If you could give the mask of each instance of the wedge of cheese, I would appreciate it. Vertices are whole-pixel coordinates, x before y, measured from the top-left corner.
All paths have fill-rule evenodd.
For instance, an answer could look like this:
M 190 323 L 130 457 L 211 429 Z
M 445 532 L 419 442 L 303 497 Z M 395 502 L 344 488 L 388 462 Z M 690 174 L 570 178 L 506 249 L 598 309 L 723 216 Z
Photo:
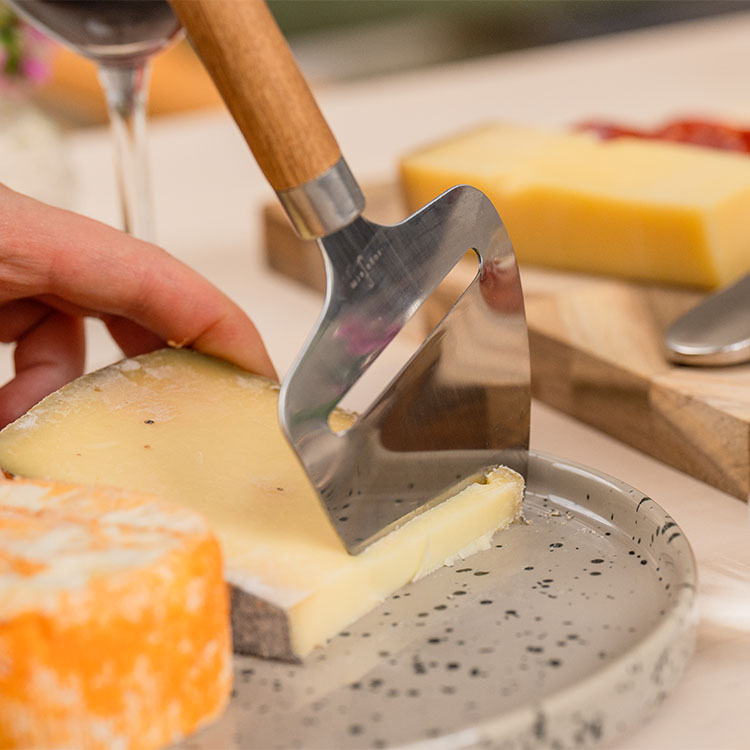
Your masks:
M 132 492 L 21 480 L 0 481 L 0 748 L 95 748 L 143 750 L 171 744 L 217 716 L 226 705 L 231 686 L 231 657 L 228 606 L 219 545 L 200 515 Z
M 288 659 L 298 658 L 337 633 L 398 588 L 457 557 L 488 546 L 491 533 L 519 518 L 523 480 L 509 469 L 496 469 L 483 484 L 476 484 L 393 532 L 356 557 L 347 554 L 279 427 L 277 417 L 277 385 L 217 360 L 184 350 L 161 350 L 87 375 L 50 396 L 0 433 L 0 466 L 18 475 L 114 485 L 156 494 L 202 512 L 222 541 L 227 579 L 232 585 L 232 617 L 235 651 Z M 341 414 L 336 429 L 344 428 L 351 420 Z
M 408 204 L 413 211 L 455 184 L 468 183 L 484 191 L 493 202 L 508 230 L 519 261 L 558 268 L 709 288 L 728 283 L 750 269 L 750 158 L 746 155 L 681 144 L 626 138 L 603 141 L 588 133 L 549 132 L 514 126 L 490 125 L 459 135 L 404 157 L 399 168 Z

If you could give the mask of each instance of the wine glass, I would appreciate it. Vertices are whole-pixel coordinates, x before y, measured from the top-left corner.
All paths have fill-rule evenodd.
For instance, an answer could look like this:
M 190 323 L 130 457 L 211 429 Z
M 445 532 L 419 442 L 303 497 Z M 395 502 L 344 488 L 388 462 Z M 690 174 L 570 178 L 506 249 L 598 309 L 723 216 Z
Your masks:
M 141 239 L 154 240 L 154 230 L 145 139 L 146 109 L 151 57 L 166 47 L 182 29 L 167 0 L 5 0 L 19 15 L 43 32 L 97 64 L 99 79 L 105 92 L 109 117 L 115 144 L 115 159 L 124 230 Z

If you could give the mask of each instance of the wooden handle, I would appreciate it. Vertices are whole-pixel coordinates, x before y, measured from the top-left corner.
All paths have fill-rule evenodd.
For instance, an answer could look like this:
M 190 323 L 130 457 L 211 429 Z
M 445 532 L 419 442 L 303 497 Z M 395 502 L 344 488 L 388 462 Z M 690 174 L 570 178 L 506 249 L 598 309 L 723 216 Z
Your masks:
M 265 176 L 276 191 L 287 190 L 317 178 L 341 158 L 340 150 L 307 85 L 279 28 L 263 0 L 169 0 L 242 132 Z

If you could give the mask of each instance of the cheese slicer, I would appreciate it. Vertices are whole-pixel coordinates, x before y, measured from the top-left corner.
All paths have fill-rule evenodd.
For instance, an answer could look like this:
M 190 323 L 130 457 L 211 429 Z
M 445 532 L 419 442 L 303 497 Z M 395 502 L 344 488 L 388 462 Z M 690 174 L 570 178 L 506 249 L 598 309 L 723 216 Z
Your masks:
M 279 421 L 347 550 L 354 554 L 424 510 L 455 494 L 501 463 L 526 474 L 529 434 L 530 390 L 528 337 L 518 268 L 508 234 L 490 200 L 469 185 L 451 189 L 399 224 L 384 227 L 363 218 L 364 198 L 275 21 L 263 0 L 170 0 L 263 171 L 301 237 L 317 238 L 326 269 L 327 289 L 320 318 L 283 382 L 279 398 Z M 328 422 L 333 410 L 455 265 L 474 250 L 478 271 L 472 283 L 397 375 L 348 430 L 336 433 Z M 400 117 L 383 103 L 382 118 Z M 363 123 L 376 138 L 378 122 Z

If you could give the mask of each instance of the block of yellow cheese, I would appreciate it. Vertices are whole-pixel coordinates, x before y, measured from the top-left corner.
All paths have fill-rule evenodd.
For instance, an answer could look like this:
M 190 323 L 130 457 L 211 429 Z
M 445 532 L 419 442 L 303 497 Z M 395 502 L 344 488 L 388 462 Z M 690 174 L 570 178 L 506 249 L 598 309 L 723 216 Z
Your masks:
M 60 483 L 7 480 L 0 482 L 0 748 L 95 748 L 143 750 L 171 744 L 218 715 L 226 705 L 231 686 L 231 657 L 228 607 L 219 544 L 199 514 L 133 493 L 105 488 L 79 487 Z
M 454 498 L 417 517 L 355 557 L 347 554 L 277 423 L 277 385 L 225 363 L 190 351 L 162 350 L 90 373 L 50 396 L 0 433 L 0 466 L 16 474 L 113 485 L 153 493 L 202 512 L 222 542 L 228 581 L 232 584 L 232 621 L 235 651 L 291 659 L 305 655 L 408 582 L 458 557 L 488 546 L 491 533 L 519 518 L 523 480 L 509 469 L 496 469 L 484 483 L 472 485 Z M 348 423 L 341 415 L 337 429 Z
M 588 133 L 546 131 L 509 125 L 486 125 L 407 155 L 400 163 L 401 180 L 410 209 L 415 210 L 453 185 L 467 183 L 485 192 L 493 202 L 507 228 L 519 261 L 552 267 L 705 288 L 726 284 L 750 269 L 750 158 L 746 155 L 681 144 L 625 138 L 603 141 Z

